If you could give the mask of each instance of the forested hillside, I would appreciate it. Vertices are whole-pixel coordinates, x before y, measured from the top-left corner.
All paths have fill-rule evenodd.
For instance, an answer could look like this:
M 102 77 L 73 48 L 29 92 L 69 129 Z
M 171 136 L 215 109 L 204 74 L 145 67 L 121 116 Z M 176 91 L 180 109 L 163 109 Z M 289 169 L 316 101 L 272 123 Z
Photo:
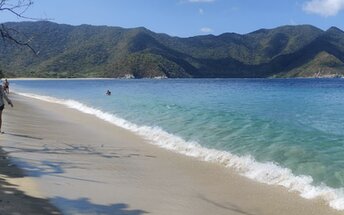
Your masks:
M 284 26 L 273 29 L 263 29 L 244 35 L 229 33 L 222 34 L 218 36 L 210 35 L 186 38 L 172 37 L 168 35 L 155 33 L 145 28 L 137 28 L 127 29 L 118 27 L 96 26 L 85 25 L 77 26 L 66 25 L 43 21 L 44 22 L 31 22 L 5 23 L 6 28 L 12 28 L 32 38 L 31 46 L 40 53 L 36 56 L 30 49 L 0 40 L 0 68 L 7 77 L 115 77 L 148 78 L 158 77 L 179 78 L 252 77 L 331 77 L 344 76 L 344 32 L 337 28 L 333 27 L 325 31 L 309 25 L 291 26 Z

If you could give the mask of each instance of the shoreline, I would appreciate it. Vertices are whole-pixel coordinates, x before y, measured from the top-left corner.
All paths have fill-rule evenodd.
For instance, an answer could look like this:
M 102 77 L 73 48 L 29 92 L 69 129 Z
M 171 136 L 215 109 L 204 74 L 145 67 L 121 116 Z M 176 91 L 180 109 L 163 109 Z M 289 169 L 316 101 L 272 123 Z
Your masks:
M 17 80 L 108 80 L 117 79 L 115 78 L 23 78 L 25 77 L 21 78 L 20 77 L 18 78 L 7 78 L 9 81 L 14 80 L 14 81 Z
M 69 100 L 59 99 L 47 96 L 43 96 L 32 94 L 20 93 L 18 94 L 33 99 L 37 99 L 41 101 L 55 104 L 75 110 L 80 113 L 87 114 L 109 123 L 116 127 L 120 128 L 133 133 L 143 139 L 149 144 L 181 155 L 190 157 L 199 161 L 203 161 L 216 164 L 233 172 L 238 175 L 243 176 L 256 182 L 265 184 L 271 186 L 280 186 L 284 188 L 289 192 L 294 192 L 305 199 L 320 199 L 325 202 L 330 207 L 340 211 L 343 210 L 343 202 L 341 190 L 325 186 L 320 186 L 312 185 L 312 177 L 305 175 L 294 175 L 290 169 L 278 165 L 272 162 L 268 162 L 264 163 L 256 161 L 252 156 L 239 156 L 235 155 L 230 152 L 206 148 L 194 142 L 188 142 L 179 137 L 169 133 L 161 129 L 147 126 L 141 126 L 126 120 L 110 113 L 99 110 L 74 100 Z
M 97 203 L 95 209 L 103 205 L 123 201 L 130 211 L 131 205 L 143 213 L 144 211 L 156 214 L 228 214 L 229 210 L 233 214 L 287 214 L 342 214 L 325 205 L 323 201 L 303 199 L 295 193 L 291 193 L 280 187 L 261 184 L 240 176 L 217 164 L 204 162 L 153 146 L 147 143 L 141 138 L 130 132 L 89 115 L 58 105 L 11 94 L 15 103 L 15 109 L 5 109 L 5 131 L 9 130 L 9 134 L 18 134 L 22 136 L 5 135 L 9 142 L 20 146 L 20 150 L 24 152 L 14 154 L 19 161 L 21 167 L 27 170 L 32 179 L 37 182 L 45 197 L 52 200 L 57 206 L 62 207 L 61 202 L 76 198 L 80 204 L 86 204 L 80 199 L 87 198 L 86 203 Z M 87 185 L 77 183 L 76 178 L 80 180 L 87 178 L 87 184 L 97 189 L 122 193 L 120 197 L 107 193 L 106 196 L 119 200 L 109 202 L 108 198 L 100 197 L 88 192 L 79 192 Z M 72 184 L 80 195 L 76 195 L 69 191 L 64 194 L 58 189 L 66 189 L 66 184 Z M 100 186 L 97 182 L 104 180 L 101 176 L 109 176 L 112 180 L 106 182 L 108 186 Z M 98 168 L 80 167 L 78 163 L 86 163 L 92 167 L 96 162 Z M 47 163 L 41 161 L 31 161 L 38 155 L 42 156 Z M 73 209 L 80 209 L 80 205 L 72 201 Z M 69 164 L 63 163 L 66 157 L 74 161 Z M 167 198 L 165 204 L 158 203 L 163 197 Z M 70 151 L 75 152 L 77 157 L 70 158 Z M 6 149 L 16 151 L 10 143 Z M 29 170 L 38 165 L 40 167 L 38 171 Z M 127 151 L 123 156 L 116 149 Z M 23 143 L 23 134 L 29 137 Z M 94 159 L 95 163 L 89 163 L 87 159 Z M 21 121 L 27 122 L 31 126 L 25 126 Z M 60 195 L 64 200 L 53 198 Z M 96 172 L 91 177 L 86 174 Z M 68 165 L 76 167 L 69 170 Z M 71 179 L 66 182 L 62 179 Z M 83 168 L 89 171 L 84 172 Z
M 318 79 L 322 80 L 331 79 L 344 79 L 344 76 L 334 77 L 329 77 L 323 76 L 325 77 L 267 77 L 259 78 L 255 77 L 249 78 L 221 78 L 157 78 L 120 78 L 122 77 L 114 78 L 99 77 L 81 78 L 34 78 L 26 77 L 10 78 L 6 78 L 10 81 L 21 80 L 148 80 L 179 80 L 208 79 L 214 80 L 219 79 L 253 79 L 251 80 L 258 79 L 273 79 L 271 80 L 277 79 L 275 80 L 282 79 L 287 79 L 285 80 L 292 79 L 306 79 L 304 80 L 311 79 Z M 5 79 L 5 78 L 6 77 L 2 78 Z

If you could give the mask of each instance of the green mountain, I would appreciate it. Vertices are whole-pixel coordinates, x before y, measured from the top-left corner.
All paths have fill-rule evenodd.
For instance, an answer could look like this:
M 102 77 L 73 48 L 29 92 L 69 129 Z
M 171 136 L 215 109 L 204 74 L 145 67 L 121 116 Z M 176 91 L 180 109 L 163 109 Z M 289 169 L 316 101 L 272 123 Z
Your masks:
M 17 37 L 24 39 L 23 34 L 32 37 L 31 46 L 40 53 L 36 55 L 26 47 L 16 45 L 5 40 L 0 40 L 0 68 L 7 77 L 115 77 L 148 78 L 158 77 L 179 78 L 252 77 L 331 77 L 344 76 L 344 32 L 334 27 L 324 31 L 310 25 L 284 26 L 273 29 L 263 29 L 247 34 L 242 35 L 233 33 L 227 33 L 216 36 L 212 35 L 198 36 L 186 38 L 174 37 L 164 34 L 158 34 L 144 28 L 134 28 L 128 29 L 117 27 L 83 25 L 74 26 L 43 21 L 34 22 L 4 23 L 6 27 L 21 33 Z

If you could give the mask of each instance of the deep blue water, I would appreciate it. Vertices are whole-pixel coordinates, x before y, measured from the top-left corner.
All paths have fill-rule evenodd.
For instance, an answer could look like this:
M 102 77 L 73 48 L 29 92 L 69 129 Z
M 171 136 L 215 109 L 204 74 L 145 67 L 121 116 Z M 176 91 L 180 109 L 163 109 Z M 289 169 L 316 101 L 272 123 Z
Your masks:
M 308 184 L 318 187 L 325 186 L 339 189 L 344 188 L 344 79 L 188 79 L 182 80 L 30 80 L 11 80 L 11 88 L 17 92 L 29 93 L 48 96 L 61 99 L 71 99 L 126 120 L 139 126 L 147 126 L 161 129 L 170 134 L 183 139 L 186 143 L 195 142 L 206 148 L 229 152 L 240 157 L 250 156 L 259 163 L 270 163 L 289 170 L 293 176 L 310 176 L 314 180 Z M 104 95 L 107 89 L 113 92 L 111 96 Z

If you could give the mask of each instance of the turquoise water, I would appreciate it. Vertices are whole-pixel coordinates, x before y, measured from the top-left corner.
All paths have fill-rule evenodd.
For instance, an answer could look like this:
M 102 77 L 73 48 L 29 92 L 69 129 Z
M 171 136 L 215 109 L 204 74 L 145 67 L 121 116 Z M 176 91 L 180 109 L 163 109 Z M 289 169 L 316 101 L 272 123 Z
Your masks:
M 67 100 L 74 100 L 96 110 L 115 116 L 117 121 L 123 119 L 131 124 L 134 132 L 147 127 L 152 129 L 141 133 L 146 139 L 158 142 L 158 145 L 164 145 L 165 137 L 158 138 L 159 134 L 167 134 L 176 138 L 175 141 L 197 146 L 193 150 L 214 149 L 204 153 L 216 154 L 213 160 L 204 155 L 199 156 L 194 150 L 190 155 L 214 162 L 214 160 L 237 169 L 239 173 L 268 184 L 278 184 L 299 192 L 306 198 L 320 197 L 329 198 L 330 205 L 338 209 L 344 209 L 343 189 L 344 185 L 344 79 L 196 79 L 191 80 L 41 80 L 27 81 L 19 80 L 11 81 L 11 89 L 17 92 L 48 96 L 58 99 L 60 103 Z M 108 88 L 113 92 L 111 96 L 104 95 Z M 229 152 L 226 158 L 220 153 Z M 174 141 L 173 137 L 166 145 Z M 80 107 L 71 105 L 76 109 Z

